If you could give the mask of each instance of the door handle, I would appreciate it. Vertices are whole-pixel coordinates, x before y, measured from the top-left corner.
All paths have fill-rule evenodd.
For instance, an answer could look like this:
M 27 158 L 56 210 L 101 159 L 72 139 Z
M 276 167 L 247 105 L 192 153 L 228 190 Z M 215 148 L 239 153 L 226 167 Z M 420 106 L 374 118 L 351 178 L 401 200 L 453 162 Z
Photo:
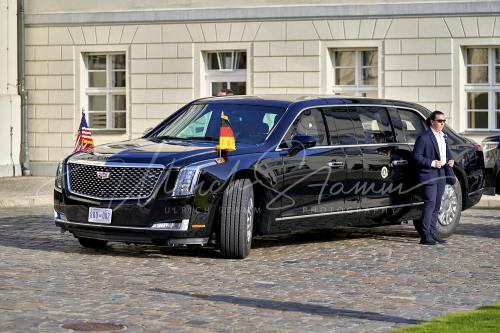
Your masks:
M 408 160 L 396 160 L 391 162 L 391 166 L 394 167 L 408 165 Z
M 333 162 L 329 162 L 328 165 L 329 166 L 332 168 L 343 168 L 344 166 L 344 162 L 342 161 L 331 161 Z

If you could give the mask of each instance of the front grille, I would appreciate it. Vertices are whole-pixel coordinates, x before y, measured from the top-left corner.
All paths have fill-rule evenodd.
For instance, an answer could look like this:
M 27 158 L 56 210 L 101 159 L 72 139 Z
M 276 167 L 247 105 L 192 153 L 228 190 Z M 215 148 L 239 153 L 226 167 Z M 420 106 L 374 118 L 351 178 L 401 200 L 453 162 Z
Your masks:
M 74 194 L 92 198 L 109 200 L 114 199 L 140 199 L 149 197 L 152 193 L 163 171 L 163 167 L 152 167 L 146 166 L 142 167 L 130 166 L 110 166 L 70 163 L 67 168 L 69 184 L 69 191 Z M 105 179 L 100 179 L 108 175 L 109 172 L 109 178 Z M 98 172 L 101 177 L 99 179 Z

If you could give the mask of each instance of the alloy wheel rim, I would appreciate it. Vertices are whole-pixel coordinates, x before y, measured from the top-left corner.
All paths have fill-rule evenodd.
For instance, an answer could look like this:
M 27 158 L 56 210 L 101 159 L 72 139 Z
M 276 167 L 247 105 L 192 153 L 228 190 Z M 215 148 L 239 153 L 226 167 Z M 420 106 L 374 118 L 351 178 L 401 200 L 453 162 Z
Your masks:
M 444 226 L 447 226 L 453 223 L 455 219 L 457 214 L 457 210 L 458 202 L 456 193 L 452 185 L 446 185 L 444 193 L 442 198 L 441 205 L 439 213 L 438 218 L 439 223 Z
M 249 202 L 246 214 L 246 222 L 247 236 L 247 240 L 249 244 L 250 242 L 252 237 L 253 221 L 253 201 L 252 197 L 249 201 Z

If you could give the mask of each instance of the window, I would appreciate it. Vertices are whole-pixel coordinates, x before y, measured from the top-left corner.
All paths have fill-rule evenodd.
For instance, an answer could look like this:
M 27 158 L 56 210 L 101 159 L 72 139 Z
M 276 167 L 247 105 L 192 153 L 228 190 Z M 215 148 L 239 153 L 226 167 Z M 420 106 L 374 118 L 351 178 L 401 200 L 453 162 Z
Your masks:
M 344 49 L 346 50 L 332 50 L 332 63 L 333 67 L 334 85 L 332 89 L 335 94 L 354 96 L 378 97 L 378 53 L 376 49 L 356 50 Z
M 465 91 L 466 97 L 467 129 L 496 130 L 500 130 L 500 48 L 474 47 L 465 49 L 466 77 Z
M 279 146 L 282 148 L 287 148 L 291 147 L 291 142 L 293 137 L 297 135 L 305 135 L 313 137 L 316 139 L 316 146 L 328 146 L 328 137 L 322 115 L 321 111 L 316 109 L 310 109 L 302 112 L 298 118 L 294 122 L 289 130 L 285 136 L 284 142 Z
M 216 96 L 224 89 L 229 89 L 236 95 L 242 95 L 246 94 L 246 79 L 247 59 L 245 51 L 213 51 L 205 53 L 206 73 L 207 90 L 212 96 Z
M 120 130 L 124 131 L 126 128 L 126 112 L 127 108 L 126 93 L 126 69 L 125 54 L 86 54 L 85 60 L 87 71 L 87 82 L 85 92 L 87 103 L 87 111 L 90 129 L 98 130 Z
M 412 111 L 403 109 L 397 109 L 402 123 L 402 127 L 405 137 L 406 142 L 411 144 L 415 143 L 417 138 L 420 134 L 426 130 L 426 126 L 424 121 L 421 116 Z
M 357 140 L 353 134 L 354 133 L 354 129 L 352 121 L 347 109 L 335 107 L 336 108 L 324 108 L 323 110 L 328 128 L 330 136 L 330 141 L 333 146 L 339 144 L 343 145 L 356 144 Z
M 188 137 L 205 137 L 212 114 L 212 111 L 210 111 L 201 116 L 192 122 L 181 131 L 177 136 L 185 138 Z
M 351 110 L 359 115 L 364 135 L 364 141 L 366 144 L 389 143 L 394 142 L 394 137 L 387 110 L 384 108 L 373 106 L 365 106 L 363 107 L 352 107 Z
M 272 107 L 272 106 L 232 104 L 221 104 L 212 102 L 207 104 L 193 104 L 182 114 L 174 121 L 168 124 L 159 132 L 158 136 L 167 136 L 193 140 L 199 140 L 211 142 L 217 142 L 220 136 L 221 114 L 224 113 L 228 118 L 235 135 L 236 144 L 249 144 L 253 145 L 262 143 L 278 121 L 285 110 L 281 108 Z

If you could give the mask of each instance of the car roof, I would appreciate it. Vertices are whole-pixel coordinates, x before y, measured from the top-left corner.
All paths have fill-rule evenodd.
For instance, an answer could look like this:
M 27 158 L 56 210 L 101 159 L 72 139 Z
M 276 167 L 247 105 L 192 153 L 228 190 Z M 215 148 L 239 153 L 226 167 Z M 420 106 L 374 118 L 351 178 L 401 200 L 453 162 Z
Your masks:
M 347 96 L 337 95 L 331 95 L 311 94 L 307 95 L 303 94 L 288 94 L 284 95 L 272 94 L 266 94 L 262 95 L 238 95 L 201 98 L 196 102 L 211 103 L 245 104 L 250 105 L 261 105 L 278 107 L 282 107 L 286 108 L 295 103 L 306 104 L 313 106 L 317 100 L 319 106 L 321 105 L 336 104 L 354 105 L 359 104 L 377 104 L 409 107 L 419 109 L 426 109 L 419 105 L 414 103 L 397 100 Z

